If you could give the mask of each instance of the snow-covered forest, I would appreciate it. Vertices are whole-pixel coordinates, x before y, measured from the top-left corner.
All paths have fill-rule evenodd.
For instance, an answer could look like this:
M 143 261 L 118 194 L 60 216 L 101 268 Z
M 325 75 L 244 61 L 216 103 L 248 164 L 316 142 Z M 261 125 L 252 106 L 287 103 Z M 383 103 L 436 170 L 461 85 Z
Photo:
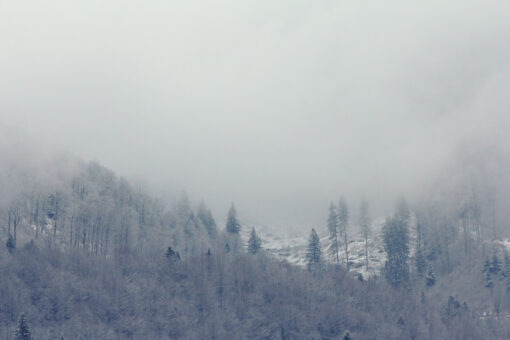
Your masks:
M 510 35 L 510 2 L 462 0 L 406 2 L 260 0 L 176 1 L 107 0 L 0 0 L 0 340 L 272 339 L 277 340 L 510 339 Z
M 344 196 L 324 209 L 324 222 L 302 236 L 302 244 L 287 248 L 285 241 L 239 219 L 234 205 L 223 215 L 224 224 L 219 224 L 204 202 L 191 202 L 184 194 L 169 203 L 156 199 L 96 162 L 85 162 L 69 157 L 57 156 L 36 161 L 5 152 L 0 178 L 3 191 L 0 214 L 2 245 L 0 249 L 1 338 L 12 339 L 25 324 L 33 339 L 161 339 L 172 338 L 195 339 L 213 338 L 322 339 L 348 338 L 357 339 L 480 339 L 487 336 L 504 339 L 510 335 L 510 253 L 504 205 L 508 188 L 508 175 L 494 173 L 503 169 L 500 159 L 509 159 L 499 154 L 460 158 L 449 177 L 441 177 L 426 195 L 415 201 L 397 200 L 393 213 L 383 219 L 371 215 L 369 202 L 365 200 L 351 210 Z

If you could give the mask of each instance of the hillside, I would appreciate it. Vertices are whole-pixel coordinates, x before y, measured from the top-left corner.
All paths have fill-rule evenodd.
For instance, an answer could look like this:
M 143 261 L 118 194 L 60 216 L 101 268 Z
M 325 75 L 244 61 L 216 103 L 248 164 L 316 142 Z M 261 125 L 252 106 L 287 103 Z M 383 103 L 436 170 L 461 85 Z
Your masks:
M 409 279 L 398 287 L 386 281 L 385 264 L 388 259 L 385 230 L 401 211 L 388 219 L 375 219 L 371 224 L 372 232 L 369 241 L 369 271 L 364 266 L 364 244 L 354 225 L 349 231 L 350 272 L 345 271 L 344 252 L 340 252 L 340 266 L 335 266 L 328 251 L 331 244 L 325 228 L 318 228 L 324 262 L 314 270 L 307 270 L 308 235 L 291 238 L 273 236 L 268 226 L 255 226 L 262 240 L 262 251 L 255 255 L 246 255 L 246 243 L 253 225 L 240 225 L 240 235 L 229 233 L 217 226 L 214 217 L 204 203 L 194 204 L 185 196 L 167 204 L 149 195 L 95 162 L 88 163 L 68 159 L 64 162 L 52 162 L 29 166 L 25 163 L 3 168 L 1 180 L 6 188 L 1 207 L 0 288 L 0 337 L 12 340 L 20 314 L 24 314 L 35 339 L 69 338 L 74 339 L 198 339 L 209 338 L 260 339 L 338 339 L 348 331 L 354 339 L 480 339 L 485 333 L 497 340 L 510 336 L 510 298 L 506 288 L 510 278 L 510 262 L 505 250 L 508 242 L 478 239 L 477 225 L 471 222 L 465 235 L 461 224 L 452 225 L 451 205 L 443 202 L 440 209 L 425 204 L 416 208 L 408 219 Z M 435 272 L 434 282 L 429 286 L 427 273 L 420 273 L 416 261 L 418 244 L 428 266 Z M 501 263 L 490 267 L 490 286 L 484 268 L 485 259 L 492 261 L 495 255 Z
M 384 265 L 385 255 L 382 239 L 382 226 L 385 218 L 375 219 L 372 225 L 372 234 L 369 240 L 369 267 L 368 272 L 365 265 L 365 244 L 363 239 L 359 232 L 352 230 L 352 236 L 349 240 L 349 253 L 351 266 L 351 270 L 357 273 L 361 273 L 365 278 L 379 274 Z M 308 244 L 308 235 L 305 233 L 299 237 L 286 238 L 281 236 L 277 236 L 272 233 L 267 231 L 271 228 L 267 226 L 257 226 L 247 225 L 242 231 L 241 237 L 247 243 L 252 226 L 254 227 L 260 235 L 264 249 L 270 254 L 276 258 L 295 265 L 306 266 L 306 248 Z M 334 262 L 329 250 L 331 242 L 327 233 L 326 226 L 318 230 L 325 260 L 333 264 Z M 345 265 L 345 251 L 343 247 L 340 247 L 339 255 L 341 263 Z

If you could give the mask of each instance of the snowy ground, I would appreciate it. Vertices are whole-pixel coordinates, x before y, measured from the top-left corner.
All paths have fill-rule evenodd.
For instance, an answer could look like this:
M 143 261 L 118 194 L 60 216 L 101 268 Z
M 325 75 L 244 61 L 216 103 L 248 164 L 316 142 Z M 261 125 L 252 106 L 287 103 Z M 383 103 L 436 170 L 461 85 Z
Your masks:
M 498 240 L 494 241 L 495 243 L 500 245 L 504 247 L 505 250 L 510 252 L 510 240 L 506 239 L 502 240 Z

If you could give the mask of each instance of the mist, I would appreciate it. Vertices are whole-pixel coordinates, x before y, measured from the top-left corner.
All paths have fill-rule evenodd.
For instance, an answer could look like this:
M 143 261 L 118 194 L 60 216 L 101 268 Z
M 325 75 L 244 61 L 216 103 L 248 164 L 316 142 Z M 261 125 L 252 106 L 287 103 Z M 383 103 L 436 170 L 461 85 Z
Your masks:
M 508 150 L 510 121 L 508 106 L 510 68 L 509 3 L 502 1 L 481 2 L 471 1 L 433 1 L 417 5 L 398 1 L 374 4 L 365 2 L 237 1 L 171 3 L 164 1 L 54 1 L 50 4 L 34 1 L 0 1 L 0 122 L 2 134 L 20 140 L 36 149 L 71 153 L 79 158 L 96 160 L 123 176 L 136 179 L 158 194 L 187 192 L 194 200 L 204 199 L 220 220 L 234 201 L 243 222 L 292 226 L 324 225 L 329 202 L 343 195 L 356 207 L 363 196 L 371 202 L 375 214 L 385 214 L 399 195 L 417 196 L 458 151 L 491 144 Z

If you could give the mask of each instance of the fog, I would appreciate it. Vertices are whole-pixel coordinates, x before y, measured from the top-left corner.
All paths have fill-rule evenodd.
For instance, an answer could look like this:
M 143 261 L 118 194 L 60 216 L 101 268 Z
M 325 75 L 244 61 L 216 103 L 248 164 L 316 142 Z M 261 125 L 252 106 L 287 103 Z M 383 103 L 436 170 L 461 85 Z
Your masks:
M 354 208 L 363 196 L 370 201 L 376 214 L 383 214 L 399 195 L 416 196 L 459 149 L 486 143 L 507 147 L 510 122 L 508 99 L 510 92 L 510 3 L 503 1 L 429 1 L 418 4 L 404 1 L 369 2 L 363 1 L 224 1 L 207 2 L 129 1 L 0 1 L 0 123 L 2 132 L 45 150 L 68 152 L 81 158 L 96 160 L 123 176 L 137 180 L 157 194 L 178 193 L 184 189 L 195 202 L 203 198 L 221 220 L 233 201 L 244 223 L 305 226 L 325 224 L 329 202 L 343 195 Z

